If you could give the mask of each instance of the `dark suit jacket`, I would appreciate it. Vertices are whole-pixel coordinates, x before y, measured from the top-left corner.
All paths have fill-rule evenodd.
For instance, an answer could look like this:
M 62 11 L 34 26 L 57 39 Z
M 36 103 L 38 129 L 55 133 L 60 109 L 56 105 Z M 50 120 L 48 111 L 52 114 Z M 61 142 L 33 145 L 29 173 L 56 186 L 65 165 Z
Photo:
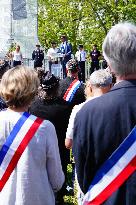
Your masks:
M 73 148 L 78 178 L 80 186 L 83 192 L 86 193 L 92 180 L 95 176 L 96 172 L 100 167 L 117 148 L 120 144 L 127 136 L 136 124 L 136 80 L 132 80 L 128 81 L 123 81 L 117 84 L 112 88 L 110 92 L 88 102 L 84 106 L 77 114 L 75 121 L 74 135 Z M 117 191 L 113 193 L 111 197 L 103 204 L 108 205 L 136 205 L 136 173 L 133 173 L 128 179 Z

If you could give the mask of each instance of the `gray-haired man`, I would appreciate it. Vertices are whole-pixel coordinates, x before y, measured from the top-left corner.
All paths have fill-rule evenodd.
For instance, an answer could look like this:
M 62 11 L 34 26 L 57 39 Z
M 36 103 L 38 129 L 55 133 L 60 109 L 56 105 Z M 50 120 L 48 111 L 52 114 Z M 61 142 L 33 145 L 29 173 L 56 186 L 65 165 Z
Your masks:
M 77 114 L 75 119 L 73 147 L 77 173 L 79 184 L 85 196 L 85 203 L 93 204 L 114 205 L 136 205 L 136 156 L 134 151 L 128 153 L 128 150 L 132 148 L 130 146 L 132 142 L 136 142 L 136 134 L 131 134 L 133 140 L 129 143 L 124 143 L 132 129 L 135 127 L 136 123 L 136 26 L 129 23 L 120 23 L 111 28 L 104 41 L 103 46 L 103 54 L 112 72 L 115 73 L 117 83 L 112 87 L 111 91 L 87 103 Z M 110 162 L 107 167 L 107 161 Z M 123 143 L 123 149 L 119 149 L 121 148 Z

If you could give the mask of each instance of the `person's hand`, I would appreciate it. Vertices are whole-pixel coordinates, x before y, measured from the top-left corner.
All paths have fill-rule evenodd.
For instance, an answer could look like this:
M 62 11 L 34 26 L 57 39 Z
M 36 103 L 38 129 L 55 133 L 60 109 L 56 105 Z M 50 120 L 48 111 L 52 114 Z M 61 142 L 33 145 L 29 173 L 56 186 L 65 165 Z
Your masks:
M 66 138 L 65 141 L 65 146 L 67 149 L 71 149 L 72 148 L 73 140 L 71 139 Z

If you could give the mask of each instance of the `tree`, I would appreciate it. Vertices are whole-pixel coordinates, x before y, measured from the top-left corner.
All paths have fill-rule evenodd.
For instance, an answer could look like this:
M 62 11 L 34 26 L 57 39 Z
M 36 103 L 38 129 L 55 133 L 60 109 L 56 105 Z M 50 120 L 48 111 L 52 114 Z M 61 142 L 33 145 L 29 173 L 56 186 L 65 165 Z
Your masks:
M 127 21 L 136 22 L 136 6 L 134 2 L 136 0 L 96 0 L 54 0 L 39 0 L 39 38 L 41 42 L 46 48 L 50 47 L 51 40 L 55 40 L 59 45 L 60 34 L 67 34 L 69 41 L 72 43 L 74 52 L 75 52 L 79 43 L 84 44 L 86 50 L 90 50 L 94 43 L 98 45 L 100 49 L 104 38 L 110 28 L 115 24 L 121 21 Z

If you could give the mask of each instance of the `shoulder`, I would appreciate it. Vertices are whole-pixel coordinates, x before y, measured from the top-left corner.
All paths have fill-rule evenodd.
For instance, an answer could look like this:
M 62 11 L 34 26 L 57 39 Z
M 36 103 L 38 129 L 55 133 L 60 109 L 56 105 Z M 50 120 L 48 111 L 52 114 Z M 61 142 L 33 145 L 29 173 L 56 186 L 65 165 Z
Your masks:
M 54 132 L 55 131 L 55 127 L 54 126 L 49 120 L 43 119 L 39 117 L 37 117 L 34 115 L 32 113 L 30 117 L 33 119 L 38 119 L 42 120 L 42 123 L 40 125 L 40 129 L 39 130 L 44 132 L 44 134 L 46 129 L 46 132 L 50 133 L 50 134 Z
M 70 47 L 72 47 L 72 44 L 68 42 L 66 42 L 66 45 Z
M 118 103 L 114 96 L 115 95 L 111 92 L 110 92 L 108 93 L 107 93 L 99 97 L 93 99 L 85 103 L 81 110 L 81 113 L 79 114 L 84 115 L 85 113 L 86 117 L 88 114 L 88 116 L 92 114 L 94 116 L 96 115 L 99 119 L 100 113 L 101 115 L 113 112 L 114 107 L 115 103 Z
M 66 77 L 66 78 L 60 81 L 60 86 L 63 85 L 67 86 L 65 88 L 69 85 L 70 85 L 71 81 L 72 83 L 73 81 L 70 77 Z
M 72 112 L 76 113 L 83 107 L 86 102 L 82 102 L 84 103 L 80 103 L 79 105 L 75 105 L 72 110 Z
M 52 48 L 49 48 L 47 52 L 51 52 L 52 50 Z

